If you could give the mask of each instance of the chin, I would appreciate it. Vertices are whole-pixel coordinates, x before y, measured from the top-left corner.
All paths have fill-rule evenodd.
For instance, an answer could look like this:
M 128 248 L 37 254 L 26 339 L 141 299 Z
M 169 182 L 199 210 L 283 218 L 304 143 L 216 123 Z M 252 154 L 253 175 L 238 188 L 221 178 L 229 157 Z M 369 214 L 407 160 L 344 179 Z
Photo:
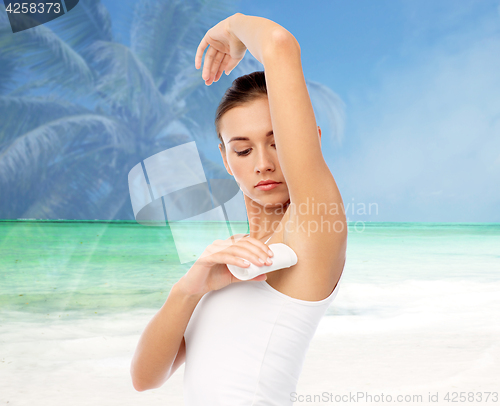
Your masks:
M 251 198 L 261 205 L 265 207 L 279 207 L 283 206 L 289 201 L 289 197 L 284 198 L 280 196 L 267 196 L 263 200 L 261 195 L 260 197 Z

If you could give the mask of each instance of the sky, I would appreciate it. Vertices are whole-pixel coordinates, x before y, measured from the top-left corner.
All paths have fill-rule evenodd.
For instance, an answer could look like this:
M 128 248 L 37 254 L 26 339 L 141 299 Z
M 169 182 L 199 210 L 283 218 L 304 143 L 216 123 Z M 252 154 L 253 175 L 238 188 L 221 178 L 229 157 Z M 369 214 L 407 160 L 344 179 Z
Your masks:
M 236 11 L 271 19 L 284 27 L 293 34 L 300 44 L 305 79 L 325 84 L 345 102 L 345 129 L 341 140 L 331 139 L 323 132 L 323 153 L 340 190 L 351 221 L 500 222 L 500 1 L 399 0 L 385 1 L 320 1 L 316 2 L 241 0 Z
M 330 0 L 326 1 L 268 0 L 228 0 L 236 12 L 268 18 L 281 25 L 293 34 L 300 44 L 303 69 L 306 80 L 323 84 L 333 91 L 343 102 L 345 117 L 343 134 L 335 135 L 314 103 L 318 125 L 322 128 L 322 146 L 323 154 L 341 192 L 349 221 L 446 222 L 500 222 L 500 0 Z M 128 43 L 130 10 L 136 0 L 102 0 L 112 15 L 114 31 L 121 42 Z M 213 144 L 202 146 L 206 155 L 222 164 L 215 137 Z M 248 51 L 245 58 L 253 58 Z

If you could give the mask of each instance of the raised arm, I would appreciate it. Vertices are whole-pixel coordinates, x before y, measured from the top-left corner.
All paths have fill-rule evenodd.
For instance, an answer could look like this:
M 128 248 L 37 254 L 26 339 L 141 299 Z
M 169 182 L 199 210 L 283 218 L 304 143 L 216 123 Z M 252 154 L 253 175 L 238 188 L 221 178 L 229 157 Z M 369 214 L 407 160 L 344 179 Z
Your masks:
M 306 214 L 300 214 L 303 219 L 316 219 L 322 216 L 325 221 L 344 223 L 343 232 L 337 233 L 336 237 L 344 238 L 347 233 L 342 199 L 335 181 L 323 157 L 316 120 L 302 69 L 300 47 L 294 36 L 282 26 L 268 19 L 236 13 L 209 30 L 198 48 L 195 60 L 195 68 L 200 68 L 204 49 L 210 44 L 205 59 L 202 75 L 208 85 L 219 78 L 223 71 L 231 71 L 243 57 L 247 48 L 264 66 L 268 97 L 278 159 L 287 184 L 292 204 L 297 205 L 314 203 L 322 210 L 308 210 Z M 330 210 L 332 203 L 337 205 L 335 210 Z
M 277 147 L 277 155 L 289 190 L 291 201 L 298 204 L 314 198 L 316 202 L 342 201 L 333 177 L 323 157 L 315 116 L 302 69 L 300 45 L 292 34 L 283 27 L 267 19 L 240 14 L 236 14 L 229 19 L 230 31 L 244 43 L 248 49 L 264 66 L 272 124 Z

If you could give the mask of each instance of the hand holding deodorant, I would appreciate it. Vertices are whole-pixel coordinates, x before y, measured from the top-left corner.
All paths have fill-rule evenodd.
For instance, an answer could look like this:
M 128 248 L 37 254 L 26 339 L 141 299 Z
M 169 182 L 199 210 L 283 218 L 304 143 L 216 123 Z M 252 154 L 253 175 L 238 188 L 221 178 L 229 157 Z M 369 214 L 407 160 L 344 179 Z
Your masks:
M 258 266 L 252 263 L 246 268 L 230 264 L 226 264 L 231 273 L 237 278 L 241 280 L 248 280 L 254 278 L 259 275 L 280 269 L 290 267 L 296 264 L 298 260 L 296 253 L 287 245 L 283 243 L 275 243 L 268 246 L 274 254 L 272 258 L 274 264 L 268 265 Z

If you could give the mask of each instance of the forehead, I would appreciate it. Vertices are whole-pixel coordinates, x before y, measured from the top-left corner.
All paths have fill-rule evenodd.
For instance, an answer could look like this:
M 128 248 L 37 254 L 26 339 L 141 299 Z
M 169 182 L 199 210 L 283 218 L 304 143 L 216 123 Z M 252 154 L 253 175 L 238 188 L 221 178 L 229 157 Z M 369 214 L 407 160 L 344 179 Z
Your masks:
M 234 136 L 255 137 L 264 136 L 272 128 L 272 124 L 268 99 L 262 97 L 251 102 L 233 108 L 225 113 L 221 119 L 221 124 L 220 129 L 222 137 L 226 140 Z

